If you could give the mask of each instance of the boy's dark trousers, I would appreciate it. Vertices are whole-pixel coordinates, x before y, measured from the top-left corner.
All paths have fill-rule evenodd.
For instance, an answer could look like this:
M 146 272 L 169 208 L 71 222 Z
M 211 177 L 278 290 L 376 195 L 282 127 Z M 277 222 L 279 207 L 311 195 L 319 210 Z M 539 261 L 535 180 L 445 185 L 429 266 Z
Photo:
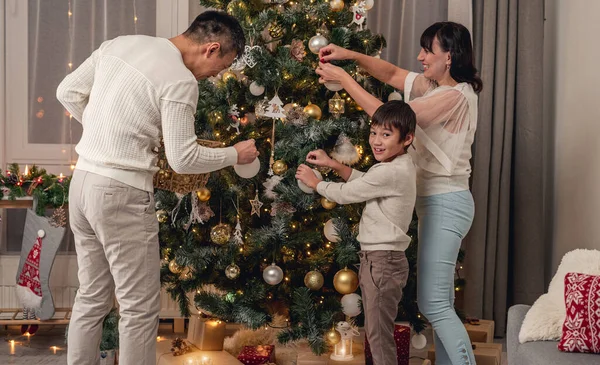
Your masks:
M 375 251 L 359 251 L 360 260 L 359 279 L 362 296 L 362 303 L 365 316 L 365 330 L 371 349 L 374 365 L 397 365 L 396 346 L 394 339 L 394 323 L 397 313 L 398 304 L 402 297 L 402 292 L 407 280 L 409 272 L 409 266 L 404 251 L 388 251 L 379 250 Z

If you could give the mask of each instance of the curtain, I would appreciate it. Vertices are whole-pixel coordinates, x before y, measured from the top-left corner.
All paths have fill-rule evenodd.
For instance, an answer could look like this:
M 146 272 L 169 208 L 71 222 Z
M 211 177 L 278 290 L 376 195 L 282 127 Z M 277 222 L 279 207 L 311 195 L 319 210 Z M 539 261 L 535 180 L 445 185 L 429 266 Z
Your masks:
M 496 335 L 504 335 L 507 307 L 514 303 L 533 303 L 545 290 L 545 273 L 548 267 L 546 251 L 551 249 L 551 243 L 544 239 L 544 222 L 545 218 L 543 182 L 546 147 L 544 137 L 542 79 L 543 30 L 544 6 L 543 0 L 473 0 L 474 23 L 473 37 L 477 64 L 485 86 L 480 94 L 478 128 L 474 145 L 472 185 L 476 211 L 472 228 L 464 243 L 466 250 L 465 266 L 467 281 L 465 296 L 465 312 L 470 315 L 496 320 Z
M 29 143 L 57 144 L 66 143 L 76 144 L 81 134 L 81 127 L 79 123 L 70 121 L 65 115 L 65 110 L 54 97 L 58 85 L 67 74 L 79 66 L 103 41 L 125 34 L 139 34 L 156 35 L 156 2 L 135 0 L 63 0 L 57 1 L 31 0 L 20 6 L 27 6 L 29 85 Z
M 382 53 L 381 58 L 400 67 L 413 71 L 421 70 L 421 65 L 416 59 L 420 49 L 420 35 L 430 25 L 439 21 L 444 21 L 448 19 L 448 0 L 394 0 L 392 1 L 375 1 L 373 8 L 367 14 L 367 26 L 372 32 L 383 34 L 387 41 L 387 47 Z

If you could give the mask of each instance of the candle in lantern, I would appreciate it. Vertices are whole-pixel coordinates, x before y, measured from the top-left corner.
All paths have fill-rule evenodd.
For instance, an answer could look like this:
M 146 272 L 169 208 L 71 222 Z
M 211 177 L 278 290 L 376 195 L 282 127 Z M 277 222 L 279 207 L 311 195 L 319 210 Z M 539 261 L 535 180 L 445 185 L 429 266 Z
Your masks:
M 10 355 L 14 355 L 15 353 L 15 342 L 14 340 L 10 340 Z
M 354 359 L 353 352 L 353 337 L 359 335 L 358 331 L 347 322 L 343 321 L 337 323 L 335 329 L 340 333 L 341 337 L 341 341 L 334 346 L 334 352 L 330 356 L 331 359 L 339 361 L 348 361 Z
M 51 348 L 53 351 L 53 353 L 55 356 L 58 348 L 57 346 L 52 346 Z
M 23 176 L 28 176 L 29 174 L 28 164 L 27 166 L 26 164 L 25 170 L 23 174 Z
M 58 178 L 58 182 L 62 183 L 64 179 L 64 175 L 61 173 L 63 172 L 61 172 Z

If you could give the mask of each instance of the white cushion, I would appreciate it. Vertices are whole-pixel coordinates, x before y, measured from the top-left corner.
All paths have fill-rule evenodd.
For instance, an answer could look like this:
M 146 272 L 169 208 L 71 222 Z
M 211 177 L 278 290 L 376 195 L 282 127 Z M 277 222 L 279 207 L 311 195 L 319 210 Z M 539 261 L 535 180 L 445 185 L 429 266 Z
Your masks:
M 576 249 L 564 255 L 555 275 L 552 280 L 549 286 L 548 293 L 542 295 L 537 299 L 525 317 L 519 335 L 519 342 L 523 343 L 531 341 L 548 340 L 556 341 L 560 339 L 562 334 L 562 327 L 566 316 L 566 312 L 564 300 L 564 280 L 566 273 L 573 272 L 595 275 L 600 275 L 600 251 L 596 250 Z

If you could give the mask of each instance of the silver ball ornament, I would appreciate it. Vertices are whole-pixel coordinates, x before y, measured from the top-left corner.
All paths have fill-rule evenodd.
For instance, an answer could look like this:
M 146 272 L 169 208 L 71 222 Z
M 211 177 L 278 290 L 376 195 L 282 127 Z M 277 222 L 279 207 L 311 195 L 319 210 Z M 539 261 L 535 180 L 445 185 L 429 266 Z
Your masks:
M 225 270 L 225 274 L 228 279 L 233 280 L 237 278 L 239 276 L 240 272 L 240 268 L 234 263 L 233 263 L 228 266 L 227 266 Z
M 316 34 L 318 35 L 313 36 L 309 41 L 308 45 L 310 50 L 313 54 L 318 54 L 320 49 L 328 45 L 329 41 L 323 36 L 319 33 Z
M 368 10 L 372 9 L 374 5 L 374 0 L 365 0 L 365 9 Z
M 263 270 L 263 278 L 267 284 L 274 285 L 276 285 L 280 283 L 283 279 L 283 272 L 281 268 L 274 263 L 273 263 Z

